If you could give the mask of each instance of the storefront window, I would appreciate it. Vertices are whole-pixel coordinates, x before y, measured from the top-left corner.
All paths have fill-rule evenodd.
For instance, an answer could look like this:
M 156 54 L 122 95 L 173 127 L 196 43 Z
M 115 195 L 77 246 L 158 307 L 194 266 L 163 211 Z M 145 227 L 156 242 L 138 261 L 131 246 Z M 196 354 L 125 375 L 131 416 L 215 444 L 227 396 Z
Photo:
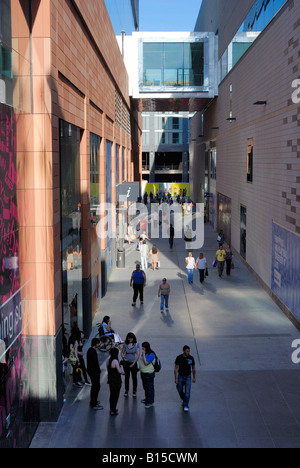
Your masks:
M 91 221 L 93 227 L 99 222 L 99 215 L 97 215 L 97 209 L 100 203 L 100 156 L 100 144 L 101 138 L 91 132 L 90 137 L 90 173 L 91 195 L 90 209 L 91 213 Z
M 62 264 L 63 306 L 63 322 L 66 328 L 71 328 L 77 326 L 82 330 L 82 256 L 81 233 L 81 202 L 80 179 L 80 129 L 64 121 L 60 121 L 60 159 L 61 181 L 61 244 Z
M 106 143 L 106 200 L 107 204 L 112 204 L 112 143 L 107 140 Z M 112 230 L 112 209 L 107 214 L 108 223 L 107 224 L 107 258 L 106 271 L 108 276 L 112 268 L 113 264 L 113 244 L 112 239 L 113 235 Z

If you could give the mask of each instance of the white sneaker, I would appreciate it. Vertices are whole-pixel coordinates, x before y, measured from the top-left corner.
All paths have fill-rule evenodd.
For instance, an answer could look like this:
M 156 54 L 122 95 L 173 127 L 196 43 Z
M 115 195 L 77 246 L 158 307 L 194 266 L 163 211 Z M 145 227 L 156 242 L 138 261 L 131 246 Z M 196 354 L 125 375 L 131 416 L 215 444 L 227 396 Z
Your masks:
M 189 412 L 189 408 L 188 407 L 184 407 L 184 411 L 187 412 Z

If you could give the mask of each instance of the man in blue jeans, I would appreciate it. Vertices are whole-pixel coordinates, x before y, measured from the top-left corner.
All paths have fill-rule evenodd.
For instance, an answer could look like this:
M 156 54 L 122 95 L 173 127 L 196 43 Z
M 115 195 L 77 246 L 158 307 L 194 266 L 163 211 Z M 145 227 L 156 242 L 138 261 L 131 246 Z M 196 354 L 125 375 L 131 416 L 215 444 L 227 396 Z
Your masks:
M 191 390 L 191 382 L 195 383 L 196 379 L 195 360 L 190 354 L 190 348 L 187 346 L 183 346 L 183 354 L 179 355 L 176 359 L 174 372 L 175 378 L 175 383 L 177 387 L 177 390 L 182 400 L 183 406 L 183 410 L 188 413 L 189 409 L 189 405 Z M 193 375 L 193 380 L 192 377 L 192 373 Z

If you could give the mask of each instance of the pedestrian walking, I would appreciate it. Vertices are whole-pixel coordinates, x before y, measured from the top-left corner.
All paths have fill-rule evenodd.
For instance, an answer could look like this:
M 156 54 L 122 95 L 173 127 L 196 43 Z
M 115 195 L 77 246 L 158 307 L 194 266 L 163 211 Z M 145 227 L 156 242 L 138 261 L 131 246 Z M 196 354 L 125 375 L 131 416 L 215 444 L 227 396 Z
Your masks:
M 134 292 L 132 305 L 133 307 L 136 305 L 136 301 L 139 294 L 141 305 L 143 305 L 144 297 L 144 288 L 146 285 L 146 276 L 143 270 L 142 271 L 139 264 L 137 265 L 136 266 L 136 270 L 132 272 L 130 283 L 130 287 L 133 287 Z
M 194 268 L 195 270 L 196 263 L 194 258 L 191 251 L 190 253 L 189 251 L 188 258 L 187 256 L 185 260 L 188 276 L 188 280 L 189 284 L 193 284 Z
M 90 377 L 91 381 L 90 404 L 90 408 L 94 410 L 103 410 L 103 406 L 101 406 L 98 400 L 98 396 L 100 391 L 100 379 L 101 371 L 98 359 L 97 350 L 100 345 L 100 340 L 97 338 L 93 338 L 91 342 L 91 346 L 87 352 L 87 371 Z
M 234 264 L 233 263 L 233 253 L 231 249 L 229 244 L 228 243 L 226 250 L 226 258 L 225 256 L 226 264 L 226 272 L 227 276 L 230 276 L 231 272 L 231 268 L 232 269 Z
M 166 308 L 166 312 L 170 311 L 169 310 L 169 298 L 171 289 L 169 283 L 168 285 L 167 280 L 165 277 L 162 282 L 162 284 L 160 284 L 158 291 L 158 297 L 161 297 L 161 313 L 165 312 L 164 311 L 164 307 Z
M 203 252 L 200 252 L 198 259 L 196 261 L 196 267 L 198 270 L 199 271 L 200 283 L 203 283 L 205 279 L 206 273 L 208 273 L 207 269 L 208 269 L 207 261 L 205 257 L 204 256 Z
M 140 347 L 137 341 L 135 334 L 130 332 L 127 335 L 121 354 L 122 363 L 125 374 L 125 391 L 124 396 L 128 397 L 129 390 L 130 384 L 130 375 L 132 376 L 133 388 L 133 397 L 136 397 L 137 387 L 138 383 L 137 378 L 137 374 L 139 369 Z
M 120 391 L 122 386 L 122 382 L 121 375 L 125 375 L 120 366 L 118 358 L 119 352 L 118 348 L 112 348 L 110 351 L 110 358 L 107 360 L 108 382 L 110 390 L 110 400 L 109 398 L 110 405 L 110 415 L 114 416 L 118 415 L 117 404 L 119 399 Z
M 149 252 L 149 248 L 145 239 L 140 246 L 141 262 L 141 269 L 143 270 L 147 270 L 148 266 L 148 264 L 147 257 Z
M 220 278 L 221 278 L 224 270 L 225 260 L 226 256 L 226 252 L 223 248 L 223 246 L 221 243 L 219 246 L 219 250 L 216 252 L 215 261 L 219 262 L 218 263 L 218 273 Z
M 184 239 L 186 244 L 186 249 L 191 249 L 192 247 L 193 233 L 189 225 L 187 225 L 185 229 L 184 235 Z
M 142 342 L 142 350 L 140 362 L 140 369 L 141 377 L 145 394 L 145 399 L 141 402 L 145 404 L 145 408 L 150 408 L 154 404 L 155 398 L 155 391 L 154 384 L 155 372 L 154 365 L 156 357 L 155 353 L 151 348 L 149 342 Z
M 159 260 L 159 253 L 158 249 L 154 244 L 153 246 L 149 253 L 148 254 L 148 258 L 151 254 L 151 259 L 152 267 L 153 271 L 155 271 L 157 266 L 158 266 Z
M 217 241 L 218 243 L 223 245 L 225 240 L 225 236 L 223 230 L 220 230 L 220 231 L 217 237 Z
M 196 375 L 195 362 L 194 358 L 190 354 L 190 347 L 186 345 L 183 348 L 183 354 L 176 357 L 175 364 L 174 374 L 175 378 L 175 383 L 177 387 L 178 392 L 182 401 L 183 409 L 185 412 L 189 412 L 189 404 L 191 392 L 191 382 L 196 383 Z M 193 378 L 191 377 L 193 373 Z

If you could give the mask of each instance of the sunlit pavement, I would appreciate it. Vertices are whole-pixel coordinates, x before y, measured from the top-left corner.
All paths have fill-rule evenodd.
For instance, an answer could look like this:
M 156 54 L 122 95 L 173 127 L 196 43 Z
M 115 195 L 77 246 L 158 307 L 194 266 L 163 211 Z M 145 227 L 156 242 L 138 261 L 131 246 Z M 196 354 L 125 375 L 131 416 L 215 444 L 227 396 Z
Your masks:
M 161 359 L 163 368 L 155 379 L 155 405 L 147 410 L 141 402 L 144 397 L 140 376 L 137 399 L 132 397 L 132 388 L 126 399 L 123 386 L 118 405 L 119 414 L 116 418 L 109 415 L 109 392 L 105 367 L 106 354 L 100 356 L 102 372 L 100 399 L 105 410 L 95 412 L 89 409 L 90 386 L 79 390 L 69 385 L 64 406 L 57 423 L 41 423 L 30 447 L 35 448 L 83 447 L 94 448 L 191 448 L 234 447 L 267 448 L 300 447 L 300 366 L 292 363 L 292 343 L 300 334 L 241 263 L 235 258 L 235 269 L 230 277 L 219 278 L 217 271 L 211 266 L 217 248 L 216 233 L 206 224 L 204 252 L 209 264 L 209 275 L 202 287 L 199 281 L 199 273 L 195 272 L 193 285 L 188 284 L 185 263 L 186 250 L 184 240 L 175 239 L 173 251 L 169 249 L 168 239 L 157 241 L 160 252 L 161 269 L 155 272 L 147 270 L 147 285 L 145 292 L 144 306 L 132 307 L 132 290 L 129 286 L 130 276 L 141 256 L 134 245 L 127 247 L 126 268 L 115 270 L 109 284 L 107 296 L 102 300 L 99 313 L 95 319 L 93 332 L 86 345 L 87 351 L 91 338 L 97 333 L 96 325 L 106 314 L 111 317 L 113 326 L 124 340 L 128 331 L 135 332 L 139 343 L 148 341 Z M 174 361 L 187 343 L 196 362 L 197 380 L 192 389 L 189 414 L 184 412 L 174 383 Z M 167 278 L 171 286 L 170 309 L 168 314 L 160 312 L 160 300 L 157 295 L 159 284 L 163 277 Z

